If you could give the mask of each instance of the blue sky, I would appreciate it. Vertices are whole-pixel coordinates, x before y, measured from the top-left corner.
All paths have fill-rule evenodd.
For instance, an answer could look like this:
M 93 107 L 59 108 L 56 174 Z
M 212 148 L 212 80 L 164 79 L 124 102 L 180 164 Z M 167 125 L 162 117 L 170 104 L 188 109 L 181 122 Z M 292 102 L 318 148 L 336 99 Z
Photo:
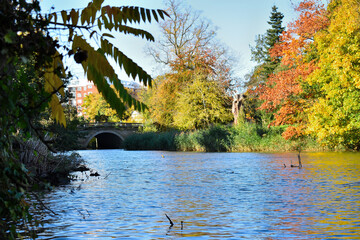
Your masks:
M 217 34 L 217 38 L 229 47 L 233 54 L 238 59 L 238 64 L 235 69 L 239 76 L 241 77 L 250 72 L 254 64 L 250 60 L 250 50 L 249 45 L 254 45 L 255 36 L 263 33 L 270 27 L 267 23 L 270 15 L 271 9 L 274 4 L 278 7 L 278 10 L 284 14 L 284 25 L 296 18 L 293 8 L 293 4 L 300 0 L 198 0 L 186 1 L 193 9 L 201 11 L 203 16 L 212 22 L 218 29 Z M 146 41 L 141 39 L 132 37 L 128 35 L 119 35 L 114 43 L 115 45 L 152 75 L 154 77 L 156 65 L 150 57 L 145 55 L 144 50 Z M 88 0 L 44 0 L 41 2 L 42 12 L 47 13 L 52 6 L 56 8 L 53 11 L 67 10 L 73 8 L 81 8 L 87 5 Z M 105 0 L 104 5 L 122 6 L 127 5 L 139 6 L 147 8 L 155 8 L 166 9 L 163 0 Z M 160 31 L 157 23 L 150 23 L 139 26 L 149 31 L 156 37 Z M 82 72 L 75 67 L 72 71 L 80 78 L 82 78 Z M 117 71 L 121 79 L 128 79 L 122 72 Z

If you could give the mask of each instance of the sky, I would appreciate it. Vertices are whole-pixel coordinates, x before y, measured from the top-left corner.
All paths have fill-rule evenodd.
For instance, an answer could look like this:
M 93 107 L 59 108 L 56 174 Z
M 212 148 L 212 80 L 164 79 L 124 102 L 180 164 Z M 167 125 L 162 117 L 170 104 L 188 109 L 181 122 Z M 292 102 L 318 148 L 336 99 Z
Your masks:
M 272 6 L 275 4 L 280 12 L 284 14 L 283 22 L 285 27 L 291 21 L 297 18 L 292 6 L 300 0 L 198 0 L 186 1 L 193 9 L 201 12 L 201 16 L 209 20 L 217 29 L 217 39 L 226 45 L 237 60 L 237 64 L 234 69 L 240 78 L 251 71 L 255 64 L 251 59 L 250 45 L 254 46 L 255 37 L 259 34 L 264 34 L 270 26 L 266 23 L 269 19 Z M 145 54 L 145 48 L 147 41 L 143 39 L 134 37 L 127 35 L 118 35 L 113 43 L 129 57 L 154 77 L 155 77 L 157 66 L 151 57 Z M 81 8 L 86 6 L 89 0 L 41 0 L 42 13 L 47 13 L 53 11 L 68 10 L 72 8 Z M 124 6 L 137 6 L 155 9 L 162 9 L 166 10 L 166 6 L 163 0 L 105 0 L 103 5 Z M 150 24 L 141 24 L 139 27 L 147 30 L 155 36 L 155 42 L 160 32 L 158 24 L 155 21 Z M 82 70 L 73 63 L 71 69 L 76 77 L 83 78 Z M 116 70 L 120 78 L 126 80 L 130 79 L 121 70 Z M 49 9 L 54 6 L 53 10 Z

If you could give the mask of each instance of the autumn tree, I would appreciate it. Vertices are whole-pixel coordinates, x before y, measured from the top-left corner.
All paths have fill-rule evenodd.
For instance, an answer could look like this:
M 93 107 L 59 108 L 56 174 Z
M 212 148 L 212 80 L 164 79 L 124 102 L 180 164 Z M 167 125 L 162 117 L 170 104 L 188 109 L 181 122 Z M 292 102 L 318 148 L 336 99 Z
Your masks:
M 151 112 L 151 117 L 159 124 L 166 127 L 171 127 L 184 128 L 185 125 L 181 124 L 179 119 L 180 103 L 180 98 L 185 92 L 191 88 L 190 86 L 202 78 L 201 82 L 207 81 L 214 82 L 221 97 L 214 102 L 220 100 L 223 109 L 225 110 L 231 102 L 229 97 L 234 87 L 234 80 L 231 70 L 231 62 L 226 50 L 215 40 L 215 30 L 209 22 L 201 17 L 199 13 L 192 10 L 179 1 L 168 0 L 168 13 L 172 16 L 161 24 L 162 33 L 163 37 L 159 41 L 153 48 L 149 48 L 149 53 L 154 57 L 155 61 L 167 67 L 167 72 L 155 80 L 155 89 L 149 98 L 148 104 Z M 184 111 L 181 115 L 186 119 L 191 116 L 200 116 L 191 111 L 196 109 L 191 105 L 184 106 L 188 101 L 181 103 L 188 111 Z M 230 118 L 228 114 L 221 116 L 217 114 L 221 117 L 215 122 L 223 122 Z M 200 124 L 186 126 L 189 128 L 203 127 L 206 125 Z M 204 90 L 204 96 L 209 98 L 213 95 L 207 93 L 206 87 Z M 189 113 L 185 118 L 185 112 Z M 208 125 L 214 122 L 208 121 Z M 209 115 L 206 119 L 211 119 Z M 192 118 L 192 122 L 197 121 Z M 207 108 L 211 105 L 205 105 Z M 212 111 L 206 111 L 208 114 Z
M 360 27 L 359 23 L 360 15 L 360 4 L 358 1 L 346 0 L 334 0 L 329 3 L 328 10 L 330 24 L 327 31 L 318 32 L 315 36 L 315 44 L 317 52 L 319 56 L 318 68 L 311 74 L 307 81 L 313 92 L 316 97 L 307 110 L 309 117 L 308 131 L 323 143 L 334 147 L 341 145 L 351 149 L 359 149 L 360 145 L 360 57 Z
M 326 16 L 326 10 L 320 1 L 310 0 L 303 0 L 295 9 L 299 14 L 298 18 L 293 22 L 288 25 L 288 30 L 284 32 L 280 37 L 280 41 L 270 50 L 271 57 L 277 58 L 281 58 L 281 71 L 275 73 L 269 76 L 267 82 L 257 87 L 256 91 L 259 93 L 259 96 L 263 103 L 260 108 L 270 111 L 275 111 L 275 118 L 272 125 L 290 125 L 282 135 L 286 138 L 299 137 L 304 133 L 304 129 L 306 125 L 306 115 L 304 111 L 311 95 L 310 93 L 304 91 L 302 86 L 308 76 L 316 69 L 317 55 L 314 51 L 314 35 L 318 32 L 326 28 L 328 24 L 328 20 Z
M 101 94 L 97 93 L 94 93 L 87 95 L 84 100 L 84 102 L 82 106 L 82 111 L 86 119 L 87 119 L 94 122 L 103 122 L 101 121 L 110 122 L 118 122 L 127 120 L 130 116 L 134 108 L 130 108 L 126 106 L 126 111 L 121 116 L 113 109 L 110 106 L 105 100 Z
M 270 51 L 274 46 L 275 44 L 279 42 L 280 36 L 285 29 L 283 26 L 282 22 L 284 15 L 278 11 L 278 8 L 274 5 L 271 12 L 268 23 L 270 27 L 265 34 L 256 36 L 255 46 L 250 46 L 251 50 L 251 60 L 256 61 L 258 64 L 251 73 L 246 76 L 245 86 L 247 87 L 246 92 L 247 99 L 245 105 L 247 114 L 247 118 L 255 121 L 264 125 L 268 125 L 271 121 L 273 115 L 272 112 L 267 112 L 263 110 L 259 110 L 261 103 L 259 99 L 258 92 L 254 91 L 255 88 L 266 82 L 269 75 L 274 73 L 275 69 L 280 65 L 280 57 L 274 57 L 270 56 Z
M 113 58 L 116 62 L 118 67 L 123 68 L 129 76 L 136 77 L 146 85 L 150 85 L 151 77 L 140 67 L 124 54 L 107 39 L 114 37 L 108 31 L 135 35 L 153 41 L 153 36 L 145 31 L 129 25 L 129 23 L 150 22 L 153 18 L 156 22 L 166 14 L 163 10 L 153 10 L 136 7 L 123 7 L 103 6 L 103 0 L 93 0 L 83 9 L 73 9 L 56 13 L 42 14 L 38 0 L 29 1 L 17 0 L 5 0 L 0 2 L 0 19 L 2 23 L 0 27 L 0 107 L 0 146 L 2 150 L 0 154 L 0 239 L 10 239 L 21 238 L 15 230 L 21 221 L 22 226 L 29 226 L 32 219 L 26 199 L 32 178 L 29 172 L 19 160 L 19 150 L 14 142 L 15 137 L 24 141 L 35 135 L 51 148 L 48 141 L 44 138 L 43 129 L 38 129 L 34 122 L 39 114 L 49 105 L 53 119 L 59 123 L 65 125 L 66 121 L 63 109 L 60 103 L 61 99 L 65 94 L 65 83 L 63 79 L 67 76 L 66 65 L 63 61 L 65 55 L 74 57 L 75 61 L 82 65 L 88 79 L 94 83 L 107 101 L 120 115 L 125 109 L 125 103 L 140 110 L 145 106 L 130 96 L 125 90 L 114 71 L 114 67 L 109 64 L 108 58 Z M 56 40 L 55 29 L 68 36 L 68 42 L 63 43 Z M 91 43 L 94 38 L 100 43 L 100 47 L 93 47 Z M 115 85 L 115 90 L 111 89 L 110 84 Z
M 228 108 L 224 108 L 224 95 L 219 86 L 217 81 L 209 80 L 206 76 L 200 75 L 193 75 L 192 83 L 184 87 L 182 91 L 178 93 L 177 99 L 178 101 L 175 107 L 174 120 L 174 125 L 181 129 L 198 129 L 207 127 L 215 123 L 226 123 L 232 121 L 232 116 Z

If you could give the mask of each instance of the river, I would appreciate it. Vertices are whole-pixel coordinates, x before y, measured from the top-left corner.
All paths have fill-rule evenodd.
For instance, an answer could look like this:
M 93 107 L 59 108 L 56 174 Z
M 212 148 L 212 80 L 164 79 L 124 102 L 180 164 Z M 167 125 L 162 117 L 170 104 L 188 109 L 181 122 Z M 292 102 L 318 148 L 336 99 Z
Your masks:
M 78 174 L 79 180 L 74 181 L 69 185 L 57 188 L 44 196 L 44 201 L 57 215 L 44 217 L 42 227 L 39 234 L 39 239 L 360 239 L 360 153 L 302 153 L 303 169 L 289 168 L 291 162 L 297 163 L 296 153 L 271 154 L 259 153 L 205 153 L 103 150 L 78 151 L 87 162 L 88 166 L 100 173 L 99 177 L 88 177 L 89 173 Z M 174 223 L 171 228 L 166 213 Z

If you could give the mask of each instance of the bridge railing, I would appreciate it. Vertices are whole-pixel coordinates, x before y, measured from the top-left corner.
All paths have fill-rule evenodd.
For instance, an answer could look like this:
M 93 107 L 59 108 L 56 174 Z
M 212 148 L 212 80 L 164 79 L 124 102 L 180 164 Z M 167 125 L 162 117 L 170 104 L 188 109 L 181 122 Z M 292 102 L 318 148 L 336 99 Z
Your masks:
M 138 128 L 143 125 L 141 124 L 143 123 L 133 123 L 115 122 L 99 122 L 95 123 L 90 123 L 82 124 L 78 127 L 83 128 L 102 128 L 106 127 L 117 128 Z

